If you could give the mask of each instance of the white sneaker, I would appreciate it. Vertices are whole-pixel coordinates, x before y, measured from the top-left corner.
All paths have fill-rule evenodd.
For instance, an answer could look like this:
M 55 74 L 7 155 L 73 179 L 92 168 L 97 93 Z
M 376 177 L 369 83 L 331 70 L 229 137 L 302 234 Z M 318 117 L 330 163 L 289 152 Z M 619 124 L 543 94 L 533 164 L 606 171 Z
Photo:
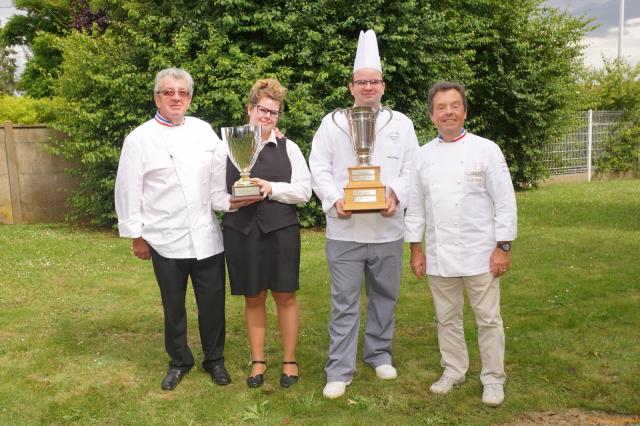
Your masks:
M 389 364 L 384 364 L 375 368 L 375 371 L 378 378 L 385 380 L 389 380 L 397 378 L 397 372 L 395 368 L 391 365 Z
M 338 398 L 344 394 L 347 386 L 352 383 L 350 379 L 348 382 L 336 381 L 332 381 L 327 383 L 323 391 L 323 395 L 325 398 L 332 399 Z
M 488 384 L 484 386 L 482 401 L 485 405 L 491 407 L 498 407 L 503 403 L 504 399 L 504 392 L 502 384 Z
M 446 394 L 450 392 L 453 388 L 460 385 L 465 382 L 465 376 L 459 379 L 455 379 L 447 375 L 443 374 L 438 381 L 432 384 L 430 388 L 430 392 L 437 394 Z

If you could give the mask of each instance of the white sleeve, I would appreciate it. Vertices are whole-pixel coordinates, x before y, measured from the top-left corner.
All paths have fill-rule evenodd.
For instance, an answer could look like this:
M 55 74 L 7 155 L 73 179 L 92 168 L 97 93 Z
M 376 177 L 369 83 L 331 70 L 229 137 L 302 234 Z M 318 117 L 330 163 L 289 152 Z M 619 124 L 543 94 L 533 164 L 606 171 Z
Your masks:
M 417 150 L 419 146 L 413 123 L 408 120 L 408 125 L 403 133 L 402 137 L 404 142 L 404 146 L 402 162 L 400 173 L 388 186 L 387 190 L 392 189 L 399 201 L 398 209 L 402 210 L 407 206 L 407 202 L 409 195 L 409 182 L 411 165 L 415 158 Z
M 517 235 L 517 210 L 515 193 L 507 164 L 503 154 L 497 145 L 493 143 L 489 156 L 487 175 L 487 189 L 493 202 L 495 211 L 494 221 L 495 235 L 496 241 L 514 241 Z
M 309 170 L 305 159 L 299 147 L 294 142 L 287 140 L 286 144 L 288 157 L 290 161 L 292 169 L 290 183 L 284 182 L 271 182 L 272 188 L 272 194 L 269 198 L 282 203 L 293 204 L 306 203 L 311 198 L 311 179 Z
M 344 197 L 343 190 L 339 188 L 334 179 L 332 173 L 333 154 L 330 149 L 331 135 L 326 124 L 328 120 L 324 119 L 321 124 L 315 135 L 312 143 L 312 147 L 309 159 L 309 165 L 311 173 L 313 190 L 322 203 L 322 209 L 326 214 L 333 208 L 336 201 Z
M 405 227 L 404 238 L 406 242 L 422 242 L 424 235 L 426 224 L 425 195 L 425 190 L 419 175 L 423 162 L 419 153 L 415 155 L 411 163 L 409 175 L 409 185 L 407 207 L 404 219 Z
M 143 177 L 143 158 L 139 140 L 129 135 L 124 142 L 119 161 L 115 184 L 114 196 L 116 212 L 118 217 L 118 223 L 119 235 L 122 237 L 137 238 L 141 236 L 144 225 L 142 219 L 142 199 Z
M 227 152 L 228 154 L 226 143 L 218 139 L 218 143 L 216 145 L 216 149 L 214 153 L 211 170 L 210 191 L 212 206 L 213 210 L 222 211 L 229 211 L 231 195 L 227 191 L 226 178 Z

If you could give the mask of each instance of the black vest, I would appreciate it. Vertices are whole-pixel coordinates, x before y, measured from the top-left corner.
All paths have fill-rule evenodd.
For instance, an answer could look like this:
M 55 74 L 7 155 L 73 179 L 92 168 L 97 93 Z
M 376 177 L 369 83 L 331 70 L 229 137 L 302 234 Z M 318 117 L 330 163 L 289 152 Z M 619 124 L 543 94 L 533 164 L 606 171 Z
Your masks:
M 224 213 L 222 222 L 223 226 L 232 228 L 246 235 L 248 235 L 255 221 L 263 233 L 268 233 L 291 225 L 298 224 L 298 219 L 295 205 L 283 203 L 267 198 L 263 200 L 241 208 L 237 211 Z M 272 182 L 291 182 L 292 166 L 287 154 L 286 138 L 278 139 L 277 145 L 273 143 L 266 143 L 262 149 L 250 173 L 250 177 L 257 177 Z M 240 173 L 228 157 L 227 159 L 226 176 L 227 192 L 232 193 L 232 185 L 240 178 Z

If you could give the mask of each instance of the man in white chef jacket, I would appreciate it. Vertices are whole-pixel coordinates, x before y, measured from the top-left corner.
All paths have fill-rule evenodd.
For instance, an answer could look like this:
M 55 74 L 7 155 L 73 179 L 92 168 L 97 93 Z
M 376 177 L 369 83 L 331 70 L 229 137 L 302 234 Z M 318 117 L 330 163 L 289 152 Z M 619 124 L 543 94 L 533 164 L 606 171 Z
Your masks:
M 449 82 L 438 82 L 428 92 L 428 106 L 430 117 L 439 132 L 437 137 L 419 149 L 412 166 L 410 199 L 405 218 L 405 240 L 410 242 L 412 272 L 419 277 L 427 275 L 436 310 L 438 337 L 443 372 L 441 378 L 429 388 L 435 394 L 445 394 L 464 382 L 469 363 L 463 328 L 463 290 L 465 288 L 475 315 L 482 366 L 480 378 L 484 388 L 482 402 L 493 407 L 501 405 L 504 399 L 503 385 L 505 380 L 504 363 L 505 340 L 500 310 L 500 277 L 508 271 L 511 263 L 510 250 L 517 233 L 517 214 L 515 194 L 506 161 L 499 147 L 493 142 L 470 133 L 463 128 L 467 113 L 467 102 L 463 85 Z M 422 250 L 423 235 L 426 241 L 426 257 Z
M 187 321 L 185 303 L 187 281 L 190 276 L 198 308 L 198 323 L 204 358 L 202 365 L 218 386 L 230 383 L 230 378 L 225 368 L 223 354 L 225 339 L 225 275 L 222 234 L 211 207 L 210 184 L 213 178 L 211 167 L 214 151 L 223 145 L 208 123 L 186 115 L 193 95 L 193 80 L 187 71 L 177 68 L 169 68 L 159 72 L 155 78 L 154 98 L 157 108 L 156 116 L 135 129 L 126 138 L 122 149 L 115 185 L 115 201 L 120 236 L 132 239 L 133 254 L 143 260 L 151 259 L 161 295 L 164 313 L 164 335 L 165 347 L 170 359 L 168 371 L 161 384 L 163 390 L 173 390 L 195 363 L 187 341 Z
M 391 113 L 383 110 L 379 113 L 376 125 L 378 132 L 370 162 L 381 167 L 381 183 L 386 186 L 387 208 L 381 212 L 353 214 L 344 210 L 344 188 L 348 182 L 348 167 L 357 165 L 357 158 L 349 138 L 333 122 L 330 114 L 324 117 L 315 135 L 309 160 L 313 190 L 321 201 L 326 217 L 326 252 L 331 278 L 331 306 L 329 355 L 325 369 L 327 381 L 322 395 L 331 399 L 342 396 L 355 375 L 360 318 L 361 286 L 364 277 L 367 302 L 364 341 L 364 361 L 372 367 L 380 379 L 395 379 L 398 373 L 392 363 L 392 341 L 394 330 L 394 313 L 399 291 L 402 267 L 403 229 L 403 213 L 408 197 L 408 183 L 410 162 L 418 147 L 417 139 L 411 120 L 401 113 L 393 110 L 391 122 L 383 128 Z M 379 110 L 385 88 L 375 32 L 370 30 L 365 33 L 361 31 L 349 90 L 354 98 L 354 106 L 367 106 Z M 343 130 L 348 128 L 345 116 L 336 113 L 336 119 Z

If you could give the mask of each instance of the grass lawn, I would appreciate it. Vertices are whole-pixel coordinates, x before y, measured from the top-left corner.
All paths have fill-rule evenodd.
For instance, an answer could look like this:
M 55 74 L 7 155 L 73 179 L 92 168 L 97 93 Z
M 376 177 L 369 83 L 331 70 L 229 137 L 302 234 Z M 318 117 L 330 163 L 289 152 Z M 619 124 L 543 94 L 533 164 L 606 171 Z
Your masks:
M 64 225 L 0 226 L 0 424 L 302 424 L 465 424 L 488 424 L 512 421 L 529 412 L 575 408 L 631 415 L 640 415 L 640 180 L 555 185 L 518 194 L 520 233 L 514 245 L 512 271 L 502 280 L 502 310 L 507 336 L 505 404 L 496 410 L 481 405 L 480 367 L 473 316 L 468 308 L 464 313 L 471 364 L 466 384 L 446 397 L 431 396 L 427 387 L 441 375 L 433 306 L 426 282 L 405 273 L 397 313 L 393 360 L 399 371 L 398 380 L 383 382 L 359 359 L 358 370 L 344 397 L 331 401 L 322 398 L 328 341 L 329 280 L 324 252 L 324 233 L 316 231 L 304 231 L 300 289 L 301 329 L 298 358 L 301 368 L 301 383 L 286 391 L 279 388 L 281 354 L 272 299 L 269 303 L 266 385 L 253 391 L 245 386 L 250 358 L 244 323 L 242 298 L 228 296 L 226 362 L 234 382 L 227 387 L 216 387 L 198 364 L 172 393 L 159 389 L 168 362 L 162 340 L 162 308 L 151 265 L 132 257 L 129 241 L 109 232 L 74 228 Z M 197 328 L 193 292 L 189 289 L 189 339 L 198 363 L 202 359 Z

